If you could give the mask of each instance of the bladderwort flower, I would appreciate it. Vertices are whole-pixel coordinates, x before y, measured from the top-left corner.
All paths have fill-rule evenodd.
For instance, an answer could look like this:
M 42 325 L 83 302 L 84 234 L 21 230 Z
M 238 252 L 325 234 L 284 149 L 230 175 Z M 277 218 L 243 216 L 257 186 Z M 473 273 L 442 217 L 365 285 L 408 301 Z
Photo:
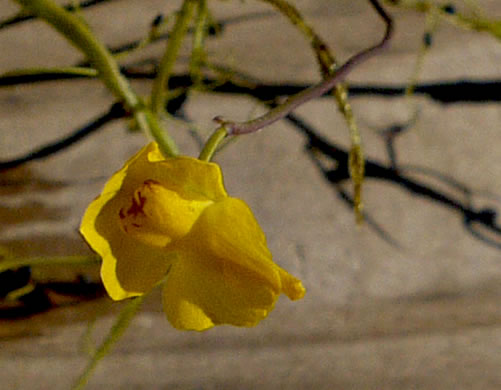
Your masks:
M 282 292 L 292 300 L 303 298 L 305 290 L 300 281 L 274 263 L 262 231 L 248 206 L 240 199 L 229 197 L 224 187 L 220 168 L 217 164 L 188 157 L 163 158 L 157 144 L 153 142 L 142 149 L 111 177 L 100 196 L 89 205 L 82 220 L 80 231 L 90 245 L 102 258 L 101 275 L 105 288 L 112 299 L 119 300 L 148 293 L 158 282 L 163 281 L 163 307 L 169 321 L 176 329 L 204 331 L 216 325 L 253 326 L 268 315 Z

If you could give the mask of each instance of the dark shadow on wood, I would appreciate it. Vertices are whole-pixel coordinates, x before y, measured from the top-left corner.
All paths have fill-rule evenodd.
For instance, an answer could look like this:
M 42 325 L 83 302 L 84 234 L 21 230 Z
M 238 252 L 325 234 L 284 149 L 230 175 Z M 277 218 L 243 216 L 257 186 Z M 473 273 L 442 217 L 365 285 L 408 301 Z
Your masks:
M 499 211 L 493 208 L 476 208 L 467 200 L 463 201 L 447 195 L 427 185 L 404 174 L 402 170 L 384 166 L 373 160 L 365 159 L 365 175 L 367 179 L 377 179 L 399 185 L 403 189 L 414 195 L 418 195 L 455 211 L 460 215 L 465 228 L 472 236 L 493 247 L 501 249 L 501 227 L 496 221 Z M 349 179 L 348 160 L 348 151 L 343 149 L 318 134 L 302 120 L 295 116 L 288 116 L 289 120 L 297 130 L 307 137 L 306 149 L 310 155 L 320 153 L 325 157 L 331 159 L 337 166 L 333 169 L 324 169 L 317 164 L 324 176 L 339 194 L 339 184 Z M 460 187 L 457 182 L 443 174 L 439 175 L 435 173 L 435 177 L 448 179 L 442 181 L 446 184 L 461 188 L 464 193 L 470 194 L 474 192 L 462 183 Z M 342 198 L 346 196 L 342 194 L 338 195 Z
M 102 128 L 106 124 L 114 120 L 122 118 L 127 115 L 125 110 L 124 110 L 122 105 L 117 103 L 112 105 L 112 107 L 104 114 L 93 120 L 82 128 L 78 129 L 69 135 L 54 142 L 43 146 L 21 157 L 6 161 L 0 161 L 0 172 L 4 170 L 15 168 L 25 163 L 46 158 L 58 152 L 66 149 L 72 145 L 83 139 L 92 133 Z

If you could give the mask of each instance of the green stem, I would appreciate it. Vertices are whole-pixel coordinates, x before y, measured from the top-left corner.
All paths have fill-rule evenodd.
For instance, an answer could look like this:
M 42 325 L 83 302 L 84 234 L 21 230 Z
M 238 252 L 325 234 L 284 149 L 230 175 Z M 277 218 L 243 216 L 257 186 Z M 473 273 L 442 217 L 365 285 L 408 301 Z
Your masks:
M 98 41 L 85 23 L 76 15 L 66 10 L 52 0 L 14 0 L 35 15 L 43 19 L 51 25 L 58 31 L 76 47 L 85 54 L 93 67 L 98 70 L 100 77 L 113 94 L 119 99 L 125 101 L 128 107 L 132 109 L 136 107 L 140 103 L 138 98 L 131 88 L 128 82 L 120 72 L 118 65 L 115 61 L 110 53 L 102 43 Z
M 351 106 L 348 100 L 348 94 L 346 86 L 342 83 L 337 83 L 333 88 L 332 93 L 335 97 L 337 101 L 338 107 L 344 117 L 349 129 L 352 146 L 350 153 L 350 173 L 354 186 L 354 205 L 357 221 L 362 221 L 362 196 L 361 192 L 364 175 L 364 158 L 361 143 L 361 138 Z M 329 51 L 328 46 L 314 30 L 311 26 L 309 26 L 295 7 L 286 0 L 261 0 L 270 4 L 288 18 L 291 23 L 297 27 L 310 42 L 320 67 L 323 78 L 326 79 L 332 75 L 338 65 L 334 57 Z
M 208 9 L 206 0 L 198 0 L 198 10 L 193 39 L 193 46 L 190 67 L 190 73 L 194 86 L 201 84 L 202 76 L 201 68 L 204 58 L 204 41 L 207 34 Z
M 147 294 L 131 299 L 120 313 L 117 320 L 113 326 L 105 339 L 96 351 L 82 374 L 78 379 L 73 387 L 73 390 L 80 390 L 84 388 L 98 364 L 110 351 L 114 344 L 117 342 L 127 329 L 131 321 L 139 309 Z
M 168 86 L 168 82 L 176 59 L 184 37 L 187 32 L 189 23 L 192 17 L 195 8 L 196 2 L 195 0 L 185 0 L 182 7 L 177 16 L 176 22 L 168 41 L 167 46 L 158 68 L 158 72 L 153 84 L 151 96 L 151 107 L 154 114 L 160 115 L 164 113 L 166 90 Z
M 157 115 L 153 114 L 150 109 L 144 108 L 140 113 L 139 111 L 135 117 L 136 121 L 141 128 L 146 128 L 150 137 L 154 139 L 158 144 L 160 150 L 165 157 L 174 157 L 178 155 L 178 150 L 177 146 L 173 140 L 161 125 Z
M 227 130 L 224 126 L 220 126 L 222 127 L 217 128 L 205 144 L 198 158 L 203 161 L 210 161 L 217 150 L 218 147 L 222 141 L 227 135 Z
M 159 131 L 160 124 L 152 115 L 132 89 L 127 79 L 121 74 L 119 66 L 109 51 L 94 35 L 86 24 L 76 15 L 66 10 L 52 0 L 14 0 L 30 12 L 49 23 L 87 57 L 90 63 L 98 72 L 99 76 L 107 87 L 120 101 L 124 102 L 126 109 L 130 110 L 143 132 L 153 136 L 162 147 L 163 153 L 167 156 L 173 156 L 177 154 L 177 149 L 174 142 L 164 130 Z
M 94 353 L 90 361 L 82 374 L 78 379 L 73 387 L 73 390 L 80 390 L 84 388 L 98 364 L 111 350 L 113 346 L 120 338 L 124 333 L 128 327 L 131 321 L 148 295 L 156 288 L 162 286 L 167 280 L 170 270 L 170 266 L 163 278 L 154 285 L 152 290 L 130 300 L 125 307 L 120 313 L 117 320 L 113 325 L 105 339 Z M 88 329 L 85 336 L 90 341 L 92 338 L 92 329 Z
M 414 94 L 415 88 L 419 80 L 419 77 L 423 67 L 425 56 L 429 52 L 430 48 L 430 43 L 423 39 L 417 57 L 413 70 L 405 91 L 405 96 L 408 97 L 412 96 Z M 425 14 L 425 34 L 429 34 L 430 39 L 437 29 L 439 22 L 437 13 L 435 9 L 430 9 L 430 11 Z

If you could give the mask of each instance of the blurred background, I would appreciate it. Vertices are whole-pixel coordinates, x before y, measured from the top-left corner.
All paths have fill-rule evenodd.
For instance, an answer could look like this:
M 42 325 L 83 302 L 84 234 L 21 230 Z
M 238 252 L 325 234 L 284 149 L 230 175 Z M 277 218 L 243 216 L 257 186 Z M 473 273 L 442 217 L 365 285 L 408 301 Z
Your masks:
M 412 8 L 385 5 L 394 18 L 396 31 L 389 49 L 355 69 L 348 77 L 352 107 L 361 133 L 367 160 L 364 199 L 366 223 L 357 227 L 351 206 L 352 192 L 346 164 L 350 141 L 347 126 L 332 97 L 322 97 L 299 108 L 292 116 L 255 134 L 239 137 L 217 155 L 229 193 L 248 202 L 266 234 L 275 261 L 302 280 L 308 292 L 303 300 L 293 303 L 282 297 L 269 317 L 253 329 L 221 327 L 202 333 L 174 331 L 162 314 L 160 297 L 153 293 L 109 357 L 103 360 L 89 383 L 88 389 L 491 389 L 501 388 L 501 221 L 499 215 L 501 207 L 501 67 L 501 4 L 496 0 L 404 3 L 439 5 L 427 14 Z M 35 20 L 6 24 L 19 10 L 14 1 L 0 0 L 0 152 L 0 177 L 0 244 L 2 257 L 93 255 L 77 231 L 86 204 L 99 194 L 107 178 L 148 141 L 127 119 L 110 121 L 59 152 L 11 168 L 5 163 L 68 137 L 104 115 L 115 101 L 100 81 L 90 78 L 13 78 L 4 73 L 17 69 L 76 65 L 85 59 L 45 23 Z M 179 94 L 170 104 L 168 127 L 184 154 L 197 156 L 200 143 L 215 129 L 211 119 L 217 115 L 244 121 L 266 111 L 266 103 L 321 80 L 309 42 L 281 15 L 263 1 L 209 1 L 215 26 L 205 45 L 213 68 L 205 74 L 212 90 L 187 90 L 191 36 L 183 47 L 172 82 Z M 98 342 L 112 325 L 121 304 L 111 305 L 100 286 L 97 265 L 36 267 L 0 274 L 0 298 L 25 285 L 31 285 L 29 298 L 0 302 L 0 381 L 2 389 L 68 389 L 88 361 L 85 336 L 92 321 L 94 342 Z M 341 61 L 381 39 L 385 27 L 367 1 L 291 0 Z M 117 52 L 147 36 L 157 15 L 173 18 L 182 2 L 110 0 L 79 10 L 97 36 Z M 120 59 L 136 91 L 148 95 L 155 66 L 166 45 L 163 38 Z M 476 32 L 457 25 L 464 14 L 477 21 Z M 414 96 L 406 98 L 403 92 L 413 78 L 417 81 Z

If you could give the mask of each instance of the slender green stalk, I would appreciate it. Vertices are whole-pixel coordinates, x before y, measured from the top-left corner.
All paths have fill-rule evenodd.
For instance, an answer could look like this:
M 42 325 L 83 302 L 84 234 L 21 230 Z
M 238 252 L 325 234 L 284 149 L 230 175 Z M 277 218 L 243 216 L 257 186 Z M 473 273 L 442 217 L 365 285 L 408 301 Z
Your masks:
M 357 222 L 363 221 L 362 212 L 363 207 L 361 194 L 364 175 L 364 158 L 360 135 L 351 106 L 348 100 L 348 95 L 346 86 L 340 82 L 335 85 L 332 92 L 336 99 L 339 109 L 343 115 L 348 126 L 352 146 L 350 153 L 350 175 L 352 179 L 354 188 L 354 206 Z M 310 42 L 313 50 L 314 51 L 324 79 L 326 79 L 333 75 L 338 65 L 336 60 L 329 50 L 328 46 L 314 30 L 311 26 L 309 26 L 296 8 L 286 0 L 262 0 L 274 7 L 290 20 L 290 22 L 297 27 Z
M 130 299 L 123 310 L 120 313 L 117 320 L 113 325 L 106 337 L 99 347 L 95 350 L 93 355 L 87 366 L 82 374 L 75 383 L 72 390 L 80 390 L 84 388 L 98 364 L 111 350 L 114 345 L 121 337 L 127 329 L 146 297 L 156 288 L 164 285 L 167 280 L 170 270 L 170 266 L 163 278 L 156 283 L 151 290 L 137 297 Z M 92 329 L 88 329 L 85 335 L 87 341 L 91 341 L 92 337 Z M 90 351 L 92 349 L 86 348 Z
M 86 24 L 76 15 L 66 10 L 52 0 L 12 0 L 22 5 L 25 9 L 49 23 L 87 57 L 90 63 L 97 71 L 99 76 L 108 88 L 132 113 L 136 121 L 145 134 L 151 135 L 161 146 L 163 153 L 167 156 L 173 156 L 177 154 L 177 149 L 174 142 L 160 125 L 157 118 L 149 114 L 149 110 L 142 102 L 132 89 L 127 79 L 121 74 L 119 66 L 109 51 L 94 35 Z
M 145 108 L 142 111 L 138 112 L 135 118 L 140 128 L 146 128 L 150 137 L 158 143 L 160 150 L 165 157 L 173 157 L 178 154 L 178 150 L 177 146 L 173 140 L 168 134 L 165 130 L 160 123 L 158 116 L 152 113 L 151 110 Z
M 223 140 L 227 135 L 227 130 L 224 126 L 220 126 L 222 127 L 217 128 L 205 144 L 198 158 L 203 161 L 210 161 L 217 150 L 218 147 Z
M 190 67 L 190 74 L 194 85 L 201 85 L 202 76 L 201 67 L 204 61 L 204 43 L 207 32 L 208 13 L 207 0 L 198 0 L 198 7 L 194 33 L 193 38 L 193 46 Z
M 405 90 L 405 96 L 408 97 L 412 96 L 414 94 L 415 88 L 419 80 L 419 76 L 422 70 L 426 54 L 429 52 L 432 38 L 438 26 L 438 19 L 436 10 L 432 9 L 425 15 L 425 38 L 424 38 L 418 53 L 416 61 L 410 78 L 407 86 Z M 428 39 L 430 40 L 428 43 Z
M 79 342 L 79 348 L 90 360 L 96 354 L 97 350 L 97 346 L 93 336 L 98 319 L 104 316 L 111 311 L 112 308 L 115 304 L 115 302 L 109 299 L 101 301 L 99 305 L 94 311 L 87 325 L 86 329 Z
M 151 98 L 151 107 L 154 114 L 159 115 L 164 113 L 166 90 L 168 87 L 168 82 L 172 72 L 173 67 L 183 40 L 188 30 L 188 27 L 193 15 L 196 4 L 196 0 L 185 0 L 182 7 L 177 16 L 176 22 L 168 41 L 167 46 L 158 68 L 157 76 L 153 83 Z
M 4 299 L 8 302 L 9 301 L 14 302 L 18 300 L 24 296 L 34 291 L 35 287 L 35 283 L 31 282 L 30 280 L 27 284 L 21 287 L 11 291 L 6 295 Z
M 131 321 L 139 309 L 147 294 L 131 299 L 120 313 L 117 320 L 112 327 L 110 331 L 105 339 L 95 352 L 92 358 L 89 362 L 83 373 L 77 380 L 72 390 L 80 390 L 84 388 L 94 371 L 100 361 L 110 352 L 113 345 L 117 342 L 127 329 Z
M 76 47 L 85 54 L 93 67 L 98 70 L 100 77 L 113 94 L 119 99 L 124 101 L 129 108 L 133 109 L 140 103 L 138 98 L 131 88 L 128 82 L 120 72 L 118 65 L 104 45 L 98 41 L 87 25 L 76 15 L 66 10 L 52 0 L 13 0 L 20 4 L 33 14 L 43 19 L 50 24 L 57 30 Z

